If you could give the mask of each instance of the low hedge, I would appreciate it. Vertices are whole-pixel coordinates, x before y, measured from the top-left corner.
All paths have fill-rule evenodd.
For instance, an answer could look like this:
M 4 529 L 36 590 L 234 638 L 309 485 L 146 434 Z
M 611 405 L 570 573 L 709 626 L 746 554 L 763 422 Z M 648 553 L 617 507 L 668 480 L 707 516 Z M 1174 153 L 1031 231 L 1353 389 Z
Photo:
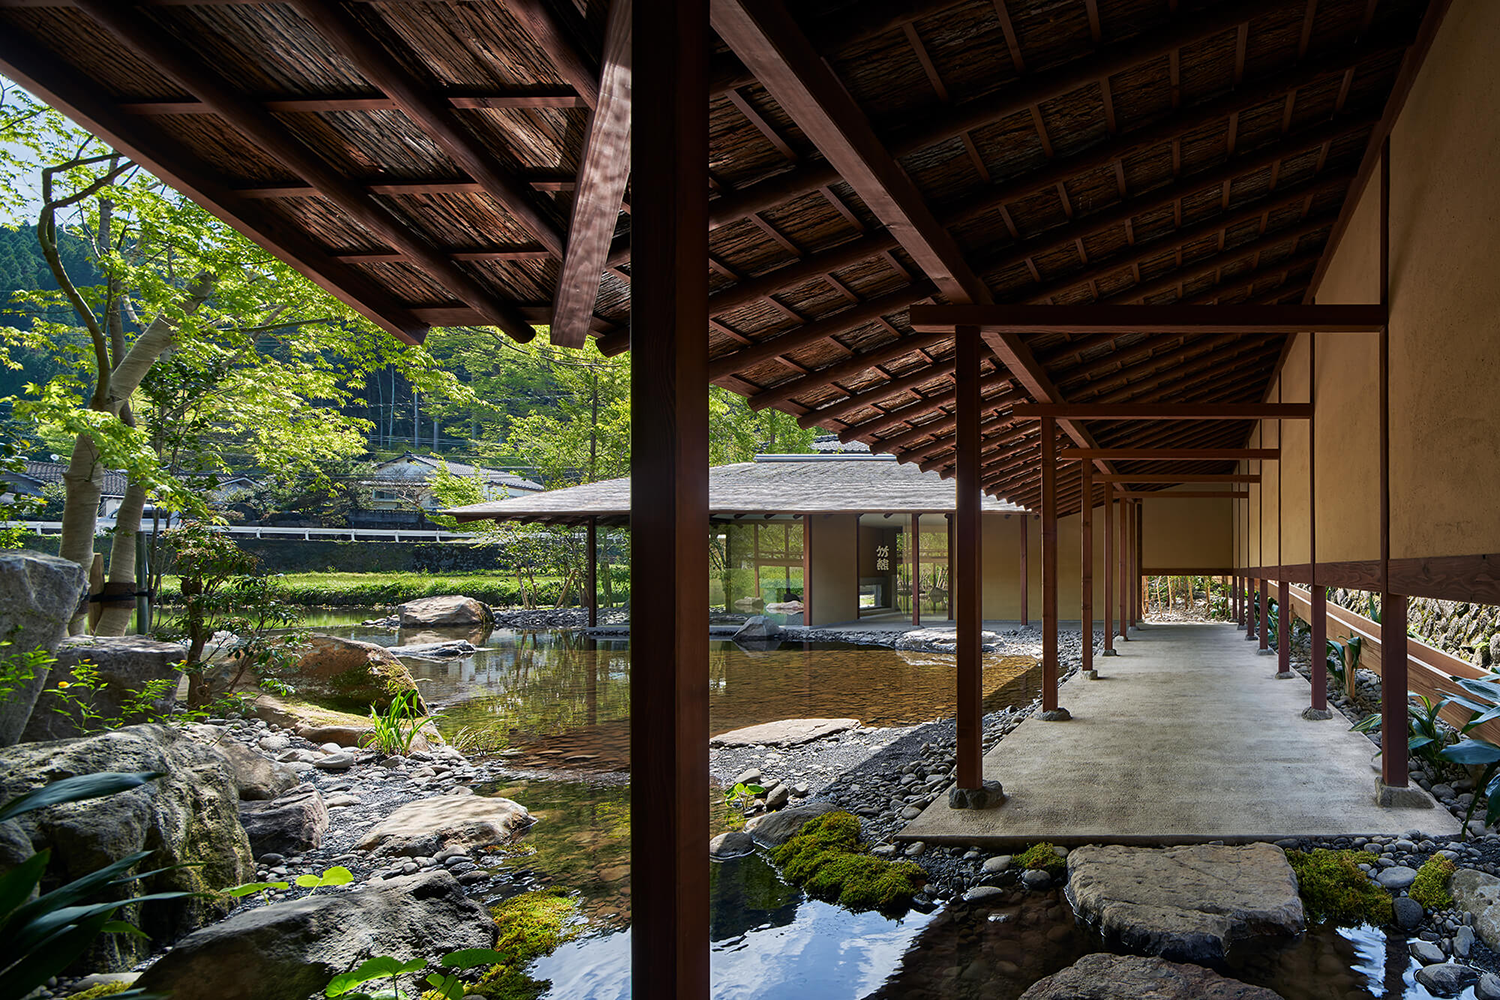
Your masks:
M 523 605 L 522 590 L 513 577 L 507 578 L 494 573 L 439 575 L 411 572 L 384 573 L 303 573 L 272 576 L 272 592 L 286 603 L 300 606 L 355 607 L 394 605 L 424 597 L 461 594 L 498 607 L 519 607 Z M 556 605 L 564 581 L 559 578 L 538 578 L 535 604 L 544 607 Z M 179 582 L 174 576 L 163 579 L 157 598 L 163 604 L 175 604 L 180 598 Z M 617 586 L 613 596 L 618 602 L 629 598 Z M 578 601 L 576 588 L 573 600 Z

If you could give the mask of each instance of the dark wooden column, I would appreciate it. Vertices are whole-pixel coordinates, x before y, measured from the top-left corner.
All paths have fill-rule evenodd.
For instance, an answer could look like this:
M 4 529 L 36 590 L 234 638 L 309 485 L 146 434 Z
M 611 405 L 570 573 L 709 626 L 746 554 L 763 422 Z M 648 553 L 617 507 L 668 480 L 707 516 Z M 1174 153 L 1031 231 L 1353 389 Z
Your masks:
M 982 781 L 982 540 L 980 473 L 979 389 L 980 337 L 977 329 L 959 328 L 956 333 L 957 434 L 956 439 L 956 507 L 952 525 L 957 544 L 955 553 L 950 553 L 950 607 L 955 609 L 957 637 L 957 786 L 967 789 L 980 789 Z
M 1137 546 L 1138 537 L 1136 527 L 1138 515 L 1137 502 L 1127 500 L 1126 579 L 1124 586 L 1127 597 L 1128 628 L 1136 628 L 1138 621 L 1138 601 L 1137 596 L 1139 561 Z
M 913 512 L 910 517 L 911 539 L 911 583 L 912 623 L 914 627 L 921 627 L 920 600 L 920 514 Z
M 1316 532 L 1317 528 L 1316 451 L 1316 405 L 1308 423 L 1309 549 L 1310 574 L 1311 662 L 1310 668 L 1312 693 L 1310 707 L 1313 713 L 1327 714 L 1327 632 L 1326 585 L 1318 584 Z M 1317 375 L 1316 356 L 1317 334 L 1309 333 L 1309 402 L 1315 404 L 1315 388 Z
M 1117 655 L 1114 646 L 1113 624 L 1114 614 L 1113 608 L 1114 552 L 1114 513 L 1113 484 L 1107 481 L 1104 486 L 1104 502 L 1103 506 L 1104 536 L 1103 568 L 1104 572 L 1104 625 L 1105 647 L 1102 655 L 1109 656 Z
M 587 554 L 586 585 L 588 593 L 588 623 L 591 628 L 598 625 L 597 551 L 597 533 L 596 518 L 589 517 L 586 529 L 586 546 Z
M 1118 573 L 1119 616 L 1118 631 L 1118 639 L 1128 640 L 1128 568 L 1127 559 L 1128 541 L 1129 501 L 1122 499 L 1119 503 L 1119 527 L 1116 564 L 1111 570 Z
M 1087 674 L 1094 672 L 1092 635 L 1093 625 L 1093 577 L 1092 516 L 1093 498 L 1092 463 L 1085 461 L 1080 463 L 1082 476 L 1081 534 L 1081 560 L 1082 564 L 1081 587 L 1081 657 L 1081 669 Z
M 949 594 L 947 604 L 947 618 L 950 622 L 955 620 L 956 614 L 953 598 L 953 594 L 955 567 L 955 528 L 953 515 L 947 515 L 946 519 L 947 523 L 947 564 L 949 568 Z
M 633 34 L 645 57 L 634 61 L 634 116 L 631 167 L 633 186 L 631 245 L 632 529 L 631 564 L 632 594 L 631 769 L 632 995 L 667 1000 L 705 1000 L 709 996 L 708 719 L 708 616 L 704 590 L 708 576 L 707 283 L 707 58 L 711 47 L 707 5 L 693 0 L 634 0 Z
M 1139 623 L 1144 617 L 1143 560 L 1143 517 L 1144 509 L 1142 501 L 1134 501 L 1134 535 L 1135 539 L 1133 575 L 1136 615 L 1135 621 Z
M 1278 582 L 1278 599 L 1277 654 L 1278 676 L 1293 677 L 1290 666 L 1290 624 L 1292 613 L 1289 581 L 1283 579 Z
M 1019 574 L 1020 580 L 1019 592 L 1020 598 L 1020 619 L 1023 626 L 1029 625 L 1029 605 L 1028 528 L 1029 515 L 1023 512 L 1020 516 Z
M 1057 539 L 1056 432 L 1055 419 L 1045 417 L 1041 423 L 1041 437 L 1042 571 L 1043 658 L 1042 669 L 1042 707 L 1044 720 L 1052 713 L 1065 718 L 1058 704 L 1058 564 Z
M 802 517 L 803 538 L 802 542 L 803 554 L 802 620 L 804 626 L 812 625 L 811 610 L 811 587 L 813 515 L 805 512 Z
M 1257 631 L 1258 639 L 1258 650 L 1263 653 L 1269 653 L 1269 630 L 1268 626 L 1269 594 L 1269 581 L 1263 577 L 1258 581 L 1259 593 L 1259 618 Z

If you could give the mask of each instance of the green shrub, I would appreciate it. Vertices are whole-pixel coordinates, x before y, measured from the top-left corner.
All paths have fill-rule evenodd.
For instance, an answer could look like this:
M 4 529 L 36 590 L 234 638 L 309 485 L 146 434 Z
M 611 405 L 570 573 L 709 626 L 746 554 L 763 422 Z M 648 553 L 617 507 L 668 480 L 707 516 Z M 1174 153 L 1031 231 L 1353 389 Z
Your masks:
M 773 852 L 773 860 L 782 867 L 786 878 L 815 898 L 837 903 L 853 911 L 876 910 L 889 913 L 905 909 L 926 879 L 921 868 L 912 862 L 895 862 L 870 855 L 859 842 L 859 819 L 848 812 L 834 811 L 812 819 L 794 836 Z
M 1337 851 L 1317 849 L 1309 853 L 1293 850 L 1285 851 L 1287 859 L 1297 878 L 1299 891 L 1309 915 L 1316 919 L 1347 923 L 1388 924 L 1393 918 L 1393 908 L 1390 895 L 1374 882 L 1357 866 L 1366 855 L 1356 851 Z
M 1423 864 L 1408 891 L 1408 895 L 1428 909 L 1443 909 L 1453 905 L 1453 899 L 1447 889 L 1448 880 L 1456 869 L 1452 861 L 1440 855 L 1434 855 Z
M 291 573 L 268 577 L 269 593 L 285 603 L 302 606 L 352 606 L 357 607 L 391 605 L 425 597 L 463 594 L 497 607 L 519 607 L 523 605 L 521 586 L 501 570 L 485 572 L 436 575 L 427 573 L 399 571 L 364 573 Z M 560 577 L 540 577 L 536 579 L 536 603 L 543 607 L 554 605 L 559 599 L 564 581 Z M 164 577 L 157 598 L 162 604 L 178 604 L 181 600 L 179 581 L 174 577 Z M 616 602 L 628 600 L 628 585 L 615 584 L 613 596 Z
M 1033 845 L 1014 859 L 1014 864 L 1023 869 L 1042 870 L 1054 875 L 1066 867 L 1066 860 L 1059 856 L 1054 846 L 1047 842 L 1040 842 Z

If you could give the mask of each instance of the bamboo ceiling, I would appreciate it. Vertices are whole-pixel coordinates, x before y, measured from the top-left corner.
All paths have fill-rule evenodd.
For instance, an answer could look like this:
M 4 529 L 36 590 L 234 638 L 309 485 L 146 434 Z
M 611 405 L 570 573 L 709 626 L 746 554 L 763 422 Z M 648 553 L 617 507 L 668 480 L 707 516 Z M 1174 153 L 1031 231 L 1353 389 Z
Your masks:
M 593 335 L 607 354 L 627 350 L 629 316 L 628 75 L 628 0 L 527 1 L 158 0 L 133 6 L 102 0 L 0 0 L 0 69 L 85 124 L 398 335 L 416 342 L 430 325 L 494 325 L 521 339 L 545 323 L 565 342 Z M 806 0 L 786 22 L 832 72 L 864 122 L 953 244 L 957 261 L 997 303 L 1277 304 L 1302 301 L 1380 133 L 1377 126 L 1425 28 L 1426 0 Z M 911 331 L 909 305 L 951 300 L 952 274 L 928 273 L 750 70 L 756 54 L 716 41 L 710 91 L 710 356 L 714 382 L 923 468 L 950 474 L 953 460 L 953 336 Z M 982 438 L 986 490 L 1027 508 L 1039 502 L 1038 424 L 1010 419 L 1011 402 L 1258 402 L 1279 365 L 1286 336 L 1142 333 L 1024 335 L 1024 359 L 985 363 Z M 1180 425 L 1100 423 L 1089 428 L 1098 447 L 1235 447 L 1246 441 L 1243 420 Z M 1079 506 L 1077 465 L 1059 477 L 1060 509 Z M 1129 460 L 1113 468 L 1142 474 L 1170 467 Z M 1171 468 L 1176 473 L 1225 471 L 1224 461 Z

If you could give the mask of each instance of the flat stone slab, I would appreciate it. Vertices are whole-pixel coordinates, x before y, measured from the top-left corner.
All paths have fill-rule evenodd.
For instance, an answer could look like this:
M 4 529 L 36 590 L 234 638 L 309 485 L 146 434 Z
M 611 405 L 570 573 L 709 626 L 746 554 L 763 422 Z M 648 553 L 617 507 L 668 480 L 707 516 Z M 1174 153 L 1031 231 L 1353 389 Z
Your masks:
M 1474 916 L 1474 929 L 1484 943 L 1493 950 L 1500 949 L 1500 878 L 1474 869 L 1461 868 L 1450 877 L 1449 888 L 1457 907 Z
M 738 729 L 713 737 L 710 741 L 711 746 L 728 747 L 758 745 L 777 746 L 793 746 L 817 740 L 858 726 L 860 721 L 853 719 L 806 718 L 781 720 Z
M 525 807 L 507 798 L 466 795 L 443 795 L 412 801 L 395 810 L 360 841 L 358 847 L 382 856 L 430 856 L 445 847 L 455 846 L 470 849 L 509 844 L 529 829 L 532 819 Z
M 1067 895 L 1081 918 L 1098 925 L 1106 941 L 1136 952 L 1185 961 L 1207 963 L 1223 961 L 1234 942 L 1261 935 L 1296 935 L 1304 929 L 1305 918 L 1294 875 L 1281 850 L 1268 843 L 1239 846 L 1200 845 L 1155 849 L 1114 845 L 1081 847 L 1069 852 Z
M 1283 1000 L 1275 991 L 1227 978 L 1209 969 L 1194 965 L 1183 965 L 1156 958 L 1095 953 L 1083 957 L 1072 966 L 1036 982 L 1021 996 L 1020 1000 L 1202 1000 Z

